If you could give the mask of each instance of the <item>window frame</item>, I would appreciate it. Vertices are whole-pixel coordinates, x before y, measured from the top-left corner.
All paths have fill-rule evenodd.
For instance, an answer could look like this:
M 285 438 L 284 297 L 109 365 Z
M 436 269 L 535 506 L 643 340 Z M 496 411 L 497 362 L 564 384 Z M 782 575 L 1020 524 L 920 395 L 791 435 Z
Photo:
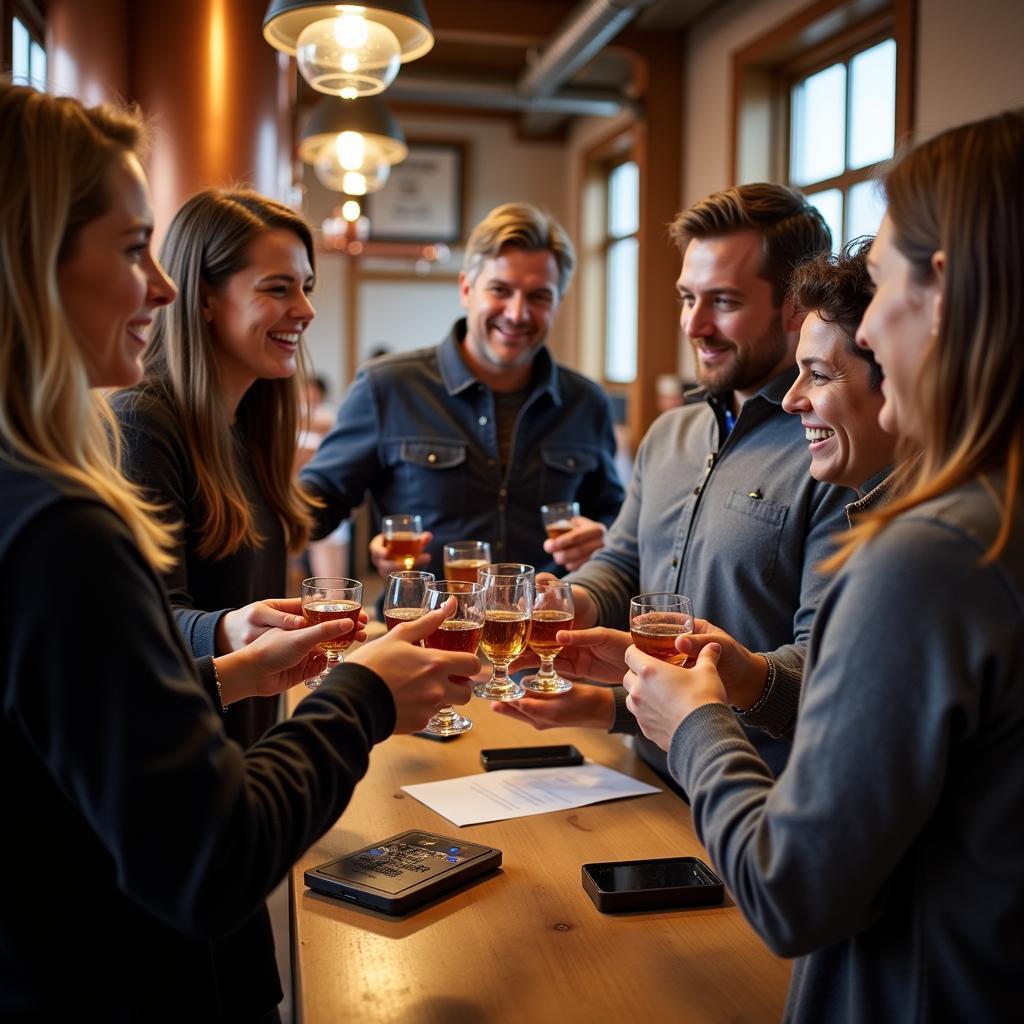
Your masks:
M 49 70 L 49 56 L 46 43 L 46 29 L 45 6 L 32 0 L 0 0 L 0 24 L 3 28 L 0 32 L 0 65 L 8 75 L 13 69 L 13 22 L 16 17 L 28 30 L 30 41 L 39 44 L 46 55 Z
M 612 380 L 608 375 L 609 337 L 609 296 L 611 291 L 608 278 L 609 272 L 609 258 L 612 248 L 617 244 L 632 238 L 639 248 L 640 220 L 639 189 L 641 185 L 639 174 L 640 169 L 631 149 L 622 149 L 598 162 L 603 184 L 603 209 L 602 238 L 599 246 L 602 268 L 602 317 L 601 378 L 607 389 L 627 388 L 637 380 L 637 355 L 634 350 L 634 373 L 629 381 Z M 637 215 L 634 230 L 626 234 L 613 234 L 610 225 L 609 208 L 611 188 L 611 178 L 616 169 L 629 163 L 637 167 L 638 185 Z M 636 331 L 636 346 L 639 346 L 639 259 L 637 259 L 637 275 L 638 279 L 637 300 L 634 316 Z

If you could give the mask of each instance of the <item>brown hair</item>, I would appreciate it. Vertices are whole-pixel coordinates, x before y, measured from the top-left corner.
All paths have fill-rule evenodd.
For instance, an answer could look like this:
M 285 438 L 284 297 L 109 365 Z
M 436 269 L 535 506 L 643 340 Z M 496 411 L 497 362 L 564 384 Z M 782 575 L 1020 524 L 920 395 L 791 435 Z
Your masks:
M 180 292 L 176 304 L 156 312 L 152 342 L 145 356 L 146 386 L 163 391 L 184 428 L 198 480 L 198 498 L 206 520 L 197 553 L 202 557 L 227 556 L 244 544 L 257 548 L 265 540 L 256 531 L 234 453 L 232 433 L 220 393 L 213 342 L 203 312 L 203 288 L 216 289 L 247 265 L 249 244 L 266 230 L 285 229 L 296 235 L 305 246 L 311 267 L 315 267 L 314 243 L 309 228 L 291 209 L 247 189 L 211 189 L 198 192 L 177 211 L 162 247 L 161 261 Z M 311 499 L 295 480 L 294 467 L 301 373 L 291 378 L 254 381 L 236 411 L 236 423 L 253 466 L 256 482 L 269 505 L 282 522 L 290 550 L 302 550 L 311 529 Z
M 473 230 L 467 242 L 464 257 L 463 270 L 469 281 L 474 282 L 479 274 L 485 259 L 496 258 L 506 246 L 530 252 L 549 250 L 555 259 L 559 273 L 558 292 L 561 297 L 569 287 L 576 263 L 575 252 L 570 238 L 558 221 L 533 205 L 524 203 L 507 203 L 494 208 Z
M 119 162 L 142 151 L 147 134 L 138 110 L 105 106 L 86 108 L 79 102 L 0 83 L 0 254 L 0 459 L 72 481 L 114 510 L 125 523 L 144 556 L 158 571 L 169 568 L 170 529 L 161 523 L 153 506 L 119 473 L 119 431 L 106 399 L 90 386 L 82 353 L 63 309 L 58 284 L 58 265 L 73 254 L 80 229 L 110 208 L 109 174 Z
M 819 212 L 797 189 L 771 183 L 752 183 L 738 186 L 709 195 L 679 214 L 670 226 L 670 234 L 683 254 L 691 240 L 718 237 L 745 230 L 759 231 L 762 235 L 764 259 L 761 276 L 772 284 L 775 305 L 780 307 L 788 292 L 790 279 L 796 267 L 807 258 L 818 253 L 830 251 L 832 243 L 830 230 Z
M 1024 107 L 950 129 L 919 145 L 895 161 L 883 178 L 896 248 L 910 261 L 912 278 L 921 285 L 936 282 L 932 258 L 940 250 L 946 255 L 941 282 L 941 315 L 934 335 L 922 358 L 915 405 L 922 421 L 921 456 L 897 471 L 898 498 L 860 520 L 826 568 L 835 568 L 900 514 L 990 471 L 1006 471 L 1005 491 L 997 496 L 1001 515 L 1000 531 L 984 560 L 997 559 L 1009 539 L 1020 487 L 1024 424 L 1024 297 L 1021 293 L 1024 261 Z
M 815 313 L 825 322 L 838 326 L 847 337 L 851 352 L 869 364 L 869 387 L 876 392 L 880 388 L 882 373 L 871 351 L 856 344 L 855 335 L 873 293 L 872 285 L 865 261 L 874 238 L 866 236 L 850 241 L 838 255 L 822 253 L 801 264 L 794 273 L 790 288 L 790 297 L 803 313 Z

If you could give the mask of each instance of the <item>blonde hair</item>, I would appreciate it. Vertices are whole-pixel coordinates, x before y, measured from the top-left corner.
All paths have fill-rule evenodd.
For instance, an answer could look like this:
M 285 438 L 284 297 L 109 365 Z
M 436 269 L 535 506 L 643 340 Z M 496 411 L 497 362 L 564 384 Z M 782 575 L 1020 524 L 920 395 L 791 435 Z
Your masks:
M 198 499 L 206 519 L 197 551 L 201 557 L 226 557 L 244 544 L 258 548 L 265 540 L 258 534 L 234 453 L 234 441 L 219 387 L 213 339 L 203 313 L 204 288 L 216 290 L 247 265 L 249 244 L 266 230 L 285 229 L 296 235 L 305 247 L 311 267 L 315 267 L 314 243 L 309 227 L 291 209 L 248 189 L 205 189 L 184 203 L 173 219 L 161 251 L 161 261 L 180 292 L 176 304 L 157 310 L 151 344 L 145 356 L 146 386 L 163 393 L 184 429 L 198 481 Z M 298 484 L 294 471 L 300 390 L 303 376 L 300 357 L 300 372 L 291 378 L 255 381 L 243 397 L 236 412 L 236 423 L 252 465 L 257 486 L 284 527 L 289 548 L 295 552 L 304 548 L 312 526 L 311 505 L 316 503 Z
M 463 270 L 471 284 L 475 282 L 486 259 L 498 257 L 505 248 L 516 248 L 527 252 L 550 251 L 557 265 L 559 274 L 558 289 L 560 298 L 568 289 L 575 268 L 576 258 L 572 242 L 563 227 L 552 217 L 531 204 L 521 203 L 507 203 L 494 208 L 472 231 L 465 248 Z
M 64 311 L 58 285 L 58 265 L 73 253 L 79 230 L 110 208 L 109 172 L 122 159 L 141 150 L 146 134 L 138 111 L 102 106 L 88 109 L 72 98 L 55 98 L 24 87 L 0 84 L 0 241 L 0 459 L 70 481 L 113 509 L 124 521 L 145 558 L 160 572 L 170 567 L 170 530 L 159 522 L 155 508 L 119 473 L 119 432 L 105 397 L 90 387 L 83 356 Z
M 910 263 L 912 280 L 920 286 L 936 282 L 932 258 L 940 249 L 946 256 L 941 282 L 941 317 L 921 360 L 914 405 L 921 421 L 919 457 L 907 460 L 896 473 L 896 498 L 875 512 L 862 516 L 855 528 L 843 535 L 842 546 L 823 568 L 837 569 L 858 547 L 880 533 L 897 516 L 991 471 L 1006 471 L 1005 491 L 998 495 L 986 480 L 1000 511 L 1000 530 L 983 561 L 996 560 L 1009 540 L 1020 489 L 1024 433 L 1024 298 L 1021 294 L 1024 264 L 1024 109 L 1019 109 L 947 130 L 897 159 L 883 178 L 895 246 Z M 908 442 L 902 442 L 900 455 L 908 456 Z

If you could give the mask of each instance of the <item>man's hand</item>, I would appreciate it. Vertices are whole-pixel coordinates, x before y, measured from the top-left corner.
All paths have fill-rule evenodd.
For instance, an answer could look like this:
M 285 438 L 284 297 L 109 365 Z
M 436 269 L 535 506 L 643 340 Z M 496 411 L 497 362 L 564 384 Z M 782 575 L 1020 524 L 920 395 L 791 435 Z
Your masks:
M 352 632 L 353 624 L 349 619 L 336 619 L 308 627 L 284 630 L 277 628 L 266 630 L 252 643 L 241 649 L 216 658 L 215 662 L 221 687 L 222 700 L 225 706 L 245 697 L 254 696 L 272 696 L 320 673 L 326 665 L 326 657 L 317 646 Z
M 666 751 L 678 726 L 696 708 L 709 703 L 727 703 L 725 689 L 716 668 L 721 651 L 717 643 L 709 643 L 700 653 L 693 669 L 674 666 L 644 654 L 632 645 L 625 654 L 629 670 L 623 678 L 623 684 L 628 692 L 626 706 L 636 718 L 644 735 Z
M 586 679 L 609 683 L 619 683 L 626 669 L 624 658 L 625 652 L 632 642 L 630 634 L 602 627 L 595 627 L 587 630 L 559 630 L 556 637 L 564 647 L 555 660 L 556 671 L 564 677 L 574 679 Z M 516 672 L 531 667 L 539 662 L 535 656 L 527 655 L 512 664 L 509 671 Z
M 572 571 L 586 563 L 595 552 L 604 546 L 607 528 L 604 524 L 581 516 L 577 516 L 572 519 L 572 529 L 556 538 L 546 540 L 543 545 L 544 550 L 551 555 L 556 563 Z
M 495 701 L 490 704 L 495 713 L 524 722 L 539 730 L 566 727 L 582 727 L 609 730 L 614 720 L 614 700 L 610 689 L 604 686 L 581 684 L 564 693 L 547 695 L 533 694 L 519 700 L 506 702 Z
M 400 624 L 388 633 L 356 650 L 347 657 L 347 663 L 361 664 L 377 673 L 389 688 L 396 706 L 396 733 L 410 733 L 422 729 L 435 711 L 445 705 L 465 704 L 470 699 L 471 690 L 468 678 L 481 670 L 480 662 L 476 655 L 421 647 L 419 642 L 435 631 L 443 621 L 455 612 L 458 603 L 453 596 L 439 608 L 411 621 Z M 453 682 L 451 676 L 464 677 L 465 682 Z
M 383 534 L 378 534 L 370 540 L 369 549 L 370 558 L 379 574 L 386 580 L 390 573 L 406 570 L 404 559 L 392 560 L 389 556 Z M 423 569 L 431 563 L 431 556 L 423 550 L 417 557 L 414 565 L 415 569 Z M 424 531 L 424 546 L 429 545 L 433 535 L 428 531 Z
M 751 652 L 730 635 L 706 620 L 694 619 L 694 634 L 682 635 L 676 638 L 675 645 L 677 650 L 693 659 L 710 643 L 716 643 L 721 650 L 717 666 L 729 703 L 741 709 L 749 708 L 758 700 L 766 685 L 768 668 L 764 656 Z
M 574 624 L 579 628 L 587 628 L 595 625 L 597 621 L 597 609 L 588 591 L 583 587 L 573 584 L 572 591 L 575 608 Z M 539 585 L 545 582 L 559 582 L 559 578 L 550 572 L 542 572 L 536 575 L 535 583 Z

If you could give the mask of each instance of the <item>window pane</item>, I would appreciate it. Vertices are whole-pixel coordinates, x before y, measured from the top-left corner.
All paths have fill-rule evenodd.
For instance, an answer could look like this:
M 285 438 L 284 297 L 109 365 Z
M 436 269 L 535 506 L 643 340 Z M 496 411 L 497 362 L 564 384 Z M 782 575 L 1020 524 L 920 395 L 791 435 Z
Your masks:
M 794 87 L 792 94 L 792 125 L 791 180 L 797 186 L 819 181 L 844 173 L 845 161 L 846 67 L 841 64 L 836 64 L 803 80 Z
M 12 21 L 12 80 L 14 84 L 29 84 L 30 78 L 30 38 L 28 30 L 16 16 Z
M 31 84 L 40 91 L 46 91 L 46 51 L 38 42 L 32 41 L 30 51 L 30 72 Z
M 895 124 L 896 68 L 896 43 L 890 38 L 856 55 L 850 62 L 851 89 L 850 114 L 849 167 L 856 169 L 890 157 L 893 153 Z
M 833 245 L 833 251 L 838 251 L 843 241 L 843 195 L 840 189 L 829 189 L 813 194 L 807 194 L 808 201 L 820 211 L 832 233 Z
M 626 238 L 611 245 L 607 254 L 605 375 L 609 381 L 625 383 L 633 381 L 636 375 L 638 282 L 638 241 L 634 238 Z
M 885 208 L 884 196 L 880 184 L 871 179 L 857 184 L 851 187 L 848 194 L 848 239 L 856 238 L 862 235 L 873 235 L 877 233 Z
M 626 162 L 615 167 L 609 175 L 608 190 L 608 234 L 614 238 L 635 233 L 639 225 L 639 179 L 638 166 L 633 162 Z

